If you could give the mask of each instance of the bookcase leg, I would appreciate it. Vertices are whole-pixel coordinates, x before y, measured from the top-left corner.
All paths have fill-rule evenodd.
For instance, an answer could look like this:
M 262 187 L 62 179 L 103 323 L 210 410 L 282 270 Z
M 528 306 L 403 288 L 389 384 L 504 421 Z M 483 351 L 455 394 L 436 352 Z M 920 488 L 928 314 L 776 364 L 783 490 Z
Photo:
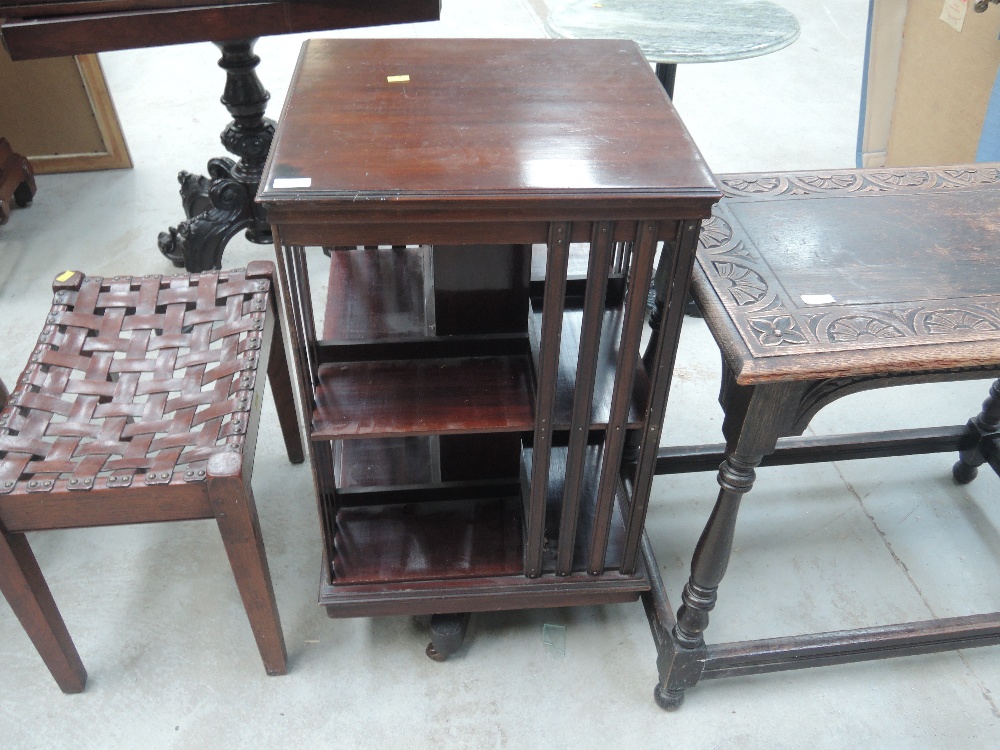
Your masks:
M 448 613 L 432 615 L 430 626 L 431 640 L 426 649 L 426 655 L 434 661 L 443 662 L 463 645 L 471 615 L 471 613 Z

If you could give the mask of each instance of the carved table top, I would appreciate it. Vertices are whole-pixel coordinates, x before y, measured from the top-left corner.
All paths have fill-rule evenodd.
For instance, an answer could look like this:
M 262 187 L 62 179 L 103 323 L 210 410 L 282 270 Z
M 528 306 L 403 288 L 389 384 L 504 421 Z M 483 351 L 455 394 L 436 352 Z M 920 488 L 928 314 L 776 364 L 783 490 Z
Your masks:
M 726 196 L 703 226 L 694 278 L 695 295 L 739 383 L 909 372 L 1000 365 L 1000 165 L 979 165 L 931 169 L 882 169 L 808 173 L 725 175 L 718 177 Z

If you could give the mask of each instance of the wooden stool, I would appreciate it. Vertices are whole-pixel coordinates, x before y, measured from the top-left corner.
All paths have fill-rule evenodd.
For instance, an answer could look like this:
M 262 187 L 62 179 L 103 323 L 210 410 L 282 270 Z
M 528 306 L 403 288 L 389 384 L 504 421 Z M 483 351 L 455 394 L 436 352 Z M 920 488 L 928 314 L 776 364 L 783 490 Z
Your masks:
M 36 191 L 33 169 L 27 159 L 21 155 L 14 152 L 5 138 L 0 137 L 0 225 L 4 224 L 9 220 L 12 204 L 23 208 L 30 204 Z
M 0 588 L 64 693 L 84 690 L 85 670 L 24 536 L 25 531 L 209 518 L 216 519 L 267 673 L 280 675 L 286 671 L 286 653 L 253 498 L 251 477 L 264 380 L 257 375 L 260 362 L 266 360 L 288 456 L 293 463 L 304 459 L 295 416 L 289 376 L 275 313 L 271 263 L 253 262 L 244 270 L 196 275 L 96 278 L 68 271 L 55 279 L 53 306 L 29 362 L 0 416 Z
M 983 378 L 1000 372 L 1000 276 L 994 208 L 1000 198 L 1000 177 L 995 166 L 980 165 L 937 170 L 877 170 L 814 174 L 734 175 L 719 177 L 726 197 L 703 227 L 693 281 L 693 292 L 723 353 L 724 446 L 699 446 L 659 451 L 658 474 L 719 467 L 720 496 L 696 548 L 676 621 L 658 579 L 645 601 L 659 655 L 658 704 L 667 709 L 680 706 L 684 691 L 700 680 L 1000 643 L 1000 613 L 707 647 L 703 635 L 730 557 L 740 499 L 753 487 L 755 466 L 962 450 L 954 472 L 959 482 L 973 479 L 976 466 L 988 461 L 997 469 L 1000 385 L 995 383 L 981 414 L 967 426 L 797 439 L 818 410 L 842 396 L 884 386 Z M 659 579 L 649 544 L 645 543 L 646 569 Z

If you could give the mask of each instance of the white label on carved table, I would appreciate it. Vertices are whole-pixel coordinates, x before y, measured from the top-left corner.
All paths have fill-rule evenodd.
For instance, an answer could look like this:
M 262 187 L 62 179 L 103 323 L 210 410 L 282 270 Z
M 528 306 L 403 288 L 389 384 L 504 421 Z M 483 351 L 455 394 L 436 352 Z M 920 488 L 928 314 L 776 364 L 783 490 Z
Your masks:
M 801 298 L 804 303 L 808 305 L 819 305 L 832 304 L 835 302 L 835 298 L 831 295 L 827 294 L 821 295 L 801 295 Z

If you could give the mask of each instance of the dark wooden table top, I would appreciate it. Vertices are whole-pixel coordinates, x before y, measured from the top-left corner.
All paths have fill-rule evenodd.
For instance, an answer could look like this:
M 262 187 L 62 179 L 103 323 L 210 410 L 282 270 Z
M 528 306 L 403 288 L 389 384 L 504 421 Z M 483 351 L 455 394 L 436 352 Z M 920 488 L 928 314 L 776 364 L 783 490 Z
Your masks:
M 479 216 L 501 221 L 532 220 L 697 218 L 705 215 L 719 194 L 715 181 L 635 43 L 599 40 L 408 40 L 309 40 L 303 47 L 257 199 L 268 207 L 270 223 L 321 221 L 460 221 Z
M 279 34 L 439 20 L 441 0 L 0 0 L 3 41 L 13 59 L 19 60 L 204 41 L 217 42 Z
M 703 227 L 694 278 L 695 290 L 710 325 L 740 383 L 904 372 L 1000 364 L 1000 172 L 995 164 L 929 169 L 880 169 L 825 172 L 718 176 L 726 196 Z

